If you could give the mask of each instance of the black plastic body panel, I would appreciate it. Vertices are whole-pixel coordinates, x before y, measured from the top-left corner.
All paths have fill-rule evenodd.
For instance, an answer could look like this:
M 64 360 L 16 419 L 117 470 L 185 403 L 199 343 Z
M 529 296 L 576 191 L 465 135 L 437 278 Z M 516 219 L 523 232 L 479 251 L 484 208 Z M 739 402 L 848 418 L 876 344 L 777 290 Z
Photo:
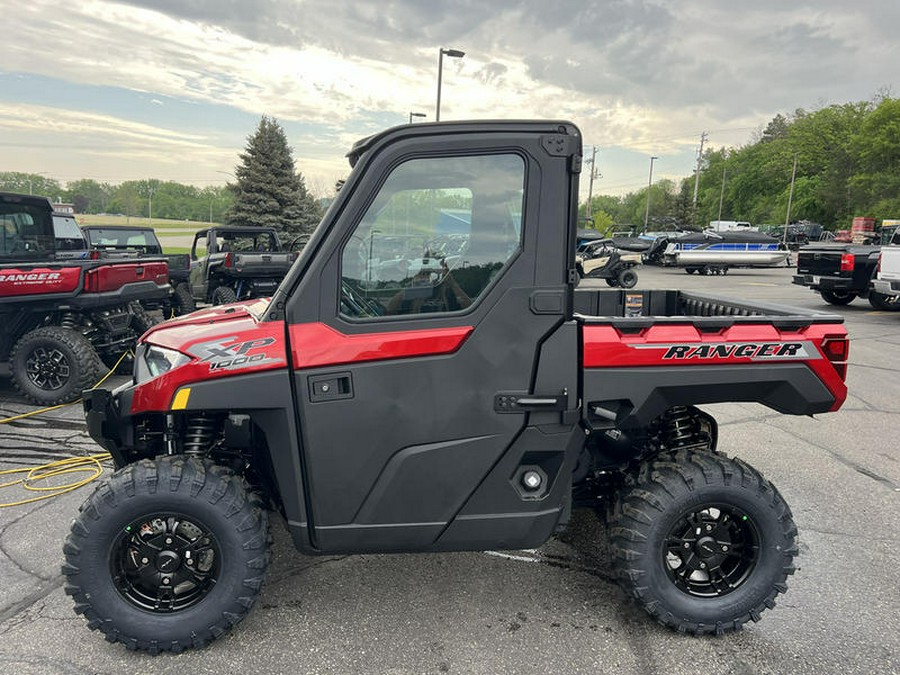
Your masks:
M 834 405 L 834 397 L 814 372 L 803 363 L 766 364 L 691 366 L 586 369 L 584 373 L 584 417 L 587 422 L 604 422 L 591 410 L 594 405 L 611 402 L 615 405 L 603 406 L 617 411 L 616 426 L 625 430 L 643 427 L 672 406 L 709 404 L 723 402 L 757 402 L 783 413 L 805 415 L 826 412 Z

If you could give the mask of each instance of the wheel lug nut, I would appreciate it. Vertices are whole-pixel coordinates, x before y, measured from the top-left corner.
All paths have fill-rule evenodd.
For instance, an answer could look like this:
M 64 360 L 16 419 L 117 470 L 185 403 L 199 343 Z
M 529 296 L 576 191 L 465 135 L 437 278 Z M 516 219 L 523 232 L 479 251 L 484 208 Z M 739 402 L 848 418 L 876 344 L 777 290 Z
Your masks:
M 170 581 L 168 578 L 164 578 L 163 580 L 163 584 L 166 585 L 167 585 L 171 582 Z
M 685 541 L 683 545 L 685 549 L 689 549 L 690 547 L 690 543 Z
M 706 528 L 707 533 L 713 529 L 711 525 L 707 525 Z
M 722 547 L 722 551 L 725 552 L 729 551 L 728 550 L 728 546 L 723 545 Z
M 172 539 L 170 538 L 166 538 L 165 542 L 166 544 L 170 544 L 172 543 Z
M 706 563 L 702 562 L 699 565 L 700 569 L 706 569 Z
M 141 559 L 142 564 L 147 564 L 149 563 L 149 559 L 145 557 Z

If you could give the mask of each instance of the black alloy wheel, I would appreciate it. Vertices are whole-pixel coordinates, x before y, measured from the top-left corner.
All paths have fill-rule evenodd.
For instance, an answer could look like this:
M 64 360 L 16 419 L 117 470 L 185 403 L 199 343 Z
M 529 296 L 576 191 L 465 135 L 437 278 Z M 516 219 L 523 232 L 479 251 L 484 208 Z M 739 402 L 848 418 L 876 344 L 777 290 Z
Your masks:
M 736 589 L 750 577 L 757 563 L 759 554 L 759 535 L 749 516 L 740 510 L 726 504 L 714 504 L 703 507 L 693 507 L 674 523 L 665 540 L 665 547 L 662 552 L 665 568 L 673 584 L 686 594 L 699 597 L 714 597 L 726 595 Z
M 32 330 L 18 340 L 12 350 L 10 357 L 14 385 L 21 394 L 35 404 L 49 406 L 70 402 L 78 398 L 82 391 L 95 385 L 104 371 L 103 365 L 88 338 L 75 329 L 56 326 L 47 326 Z
M 40 346 L 33 349 L 28 355 L 26 361 L 26 376 L 37 388 L 47 391 L 53 391 L 61 389 L 68 383 L 71 373 L 71 369 L 66 355 L 57 348 Z
M 789 507 L 775 488 L 759 472 L 740 460 L 729 458 L 715 451 L 666 451 L 641 463 L 626 477 L 608 516 L 611 560 L 621 586 L 648 613 L 660 623 L 675 630 L 695 634 L 719 634 L 740 630 L 746 622 L 759 620 L 762 613 L 775 606 L 775 597 L 787 590 L 786 578 L 795 572 L 793 561 L 798 552 L 796 530 Z
M 110 642 L 120 642 L 130 649 L 156 653 L 202 647 L 225 634 L 248 614 L 261 592 L 270 558 L 271 538 L 264 504 L 242 477 L 211 461 L 174 455 L 139 461 L 118 470 L 88 497 L 74 521 L 64 547 L 65 561 L 61 570 L 66 577 L 65 592 L 73 598 L 75 612 L 86 617 L 88 629 L 101 631 Z
M 147 515 L 126 525 L 113 545 L 110 560 L 110 572 L 118 592 L 135 607 L 155 613 L 170 613 L 187 609 L 201 602 L 219 580 L 221 554 L 218 541 L 210 529 L 198 521 L 182 514 L 160 513 Z

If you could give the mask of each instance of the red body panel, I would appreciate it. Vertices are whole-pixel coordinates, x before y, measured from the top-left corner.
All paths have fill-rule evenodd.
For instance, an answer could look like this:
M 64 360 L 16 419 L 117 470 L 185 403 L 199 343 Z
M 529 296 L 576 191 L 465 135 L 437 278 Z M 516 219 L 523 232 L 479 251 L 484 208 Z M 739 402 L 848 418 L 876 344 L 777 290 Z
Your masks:
M 322 323 L 290 325 L 290 334 L 294 368 L 318 367 L 360 362 L 454 353 L 460 347 L 473 330 L 472 326 L 465 326 L 442 329 L 413 330 L 351 335 L 344 334 Z
M 23 270 L 17 269 L 6 269 L 0 270 L 0 297 L 7 297 L 62 293 L 68 293 L 74 291 L 78 286 L 81 271 L 81 267 L 68 267 L 51 269 L 35 267 Z
M 239 303 L 202 310 L 158 325 L 144 335 L 142 342 L 176 350 L 192 357 L 191 362 L 135 387 L 130 414 L 168 410 L 178 389 L 197 382 L 287 367 L 287 349 L 284 322 L 257 322 L 267 306 L 267 299 L 248 303 Z M 410 357 L 448 354 L 457 350 L 474 329 L 468 326 L 447 329 L 403 331 L 355 335 L 346 335 L 320 323 L 291 325 L 289 331 L 294 368 L 319 367 L 364 361 L 385 360 Z
M 202 311 L 187 316 L 171 325 L 167 322 L 146 333 L 142 341 L 176 350 L 192 357 L 190 362 L 137 386 L 132 401 L 131 414 L 152 411 L 165 411 L 171 407 L 172 399 L 179 388 L 195 383 L 282 368 L 287 366 L 284 324 L 280 322 L 260 323 L 249 313 L 237 312 L 231 316 L 223 315 L 225 320 L 198 322 L 190 319 L 196 315 L 209 315 Z M 240 401 L 239 392 L 234 399 Z
M 766 363 L 803 362 L 813 371 L 835 397 L 834 411 L 846 400 L 847 389 L 843 379 L 822 349 L 824 339 L 846 340 L 847 334 L 843 326 L 830 324 L 812 324 L 795 331 L 782 331 L 770 324 L 738 324 L 714 333 L 702 332 L 690 323 L 655 325 L 633 334 L 621 332 L 611 325 L 585 325 L 582 332 L 584 368 L 665 366 L 686 367 L 705 365 L 727 365 L 757 363 L 764 368 Z
M 85 275 L 84 292 L 107 292 L 116 290 L 129 283 L 140 281 L 152 281 L 158 285 L 168 284 L 168 266 L 166 262 L 154 262 L 106 265 L 88 270 Z

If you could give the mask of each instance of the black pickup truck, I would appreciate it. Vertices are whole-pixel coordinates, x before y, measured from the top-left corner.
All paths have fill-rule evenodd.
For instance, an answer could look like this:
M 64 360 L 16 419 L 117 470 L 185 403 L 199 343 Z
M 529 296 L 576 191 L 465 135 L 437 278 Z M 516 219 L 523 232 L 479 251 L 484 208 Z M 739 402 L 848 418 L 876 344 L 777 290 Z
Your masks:
M 186 314 L 195 310 L 196 306 L 190 292 L 189 279 L 191 263 L 189 254 L 165 254 L 161 243 L 152 227 L 142 226 L 110 226 L 86 225 L 81 228 L 87 241 L 89 249 L 97 257 L 113 259 L 132 258 L 146 258 L 161 259 L 167 262 L 172 293 L 162 304 L 165 316 Z
M 807 287 L 816 292 L 828 303 L 834 305 L 847 305 L 858 297 L 866 298 L 872 307 L 879 309 L 888 309 L 889 301 L 883 294 L 871 289 L 871 282 L 876 272 L 880 250 L 880 246 L 845 244 L 824 244 L 819 243 L 800 247 L 797 256 L 797 273 L 793 278 L 793 284 Z
M 193 263 L 190 275 L 190 286 L 193 297 L 197 302 L 206 302 L 216 305 L 271 295 L 289 270 L 298 253 L 284 250 L 275 230 L 271 228 L 253 227 L 219 226 L 198 231 L 195 235 L 190 256 Z
M 574 508 L 593 509 L 607 520 L 613 566 L 621 584 L 648 614 L 674 630 L 719 635 L 759 619 L 785 589 L 799 545 L 790 509 L 775 487 L 755 469 L 722 453 L 713 416 L 696 406 L 727 401 L 756 402 L 782 413 L 806 415 L 839 409 L 844 400 L 849 341 L 840 316 L 669 290 L 578 289 L 575 249 L 582 136 L 571 122 L 465 122 L 402 126 L 360 141 L 349 154 L 353 172 L 273 297 L 216 307 L 166 322 L 141 338 L 133 379 L 116 391 L 91 391 L 84 402 L 89 432 L 113 457 L 118 470 L 80 508 L 65 545 L 66 590 L 89 626 L 135 650 L 177 651 L 205 645 L 240 622 L 258 597 L 270 559 L 269 512 L 281 516 L 297 548 L 309 555 L 533 548 L 566 527 Z M 377 285 L 370 279 L 373 236 L 436 235 L 450 221 L 461 239 L 453 249 L 433 247 L 418 260 L 380 268 Z

